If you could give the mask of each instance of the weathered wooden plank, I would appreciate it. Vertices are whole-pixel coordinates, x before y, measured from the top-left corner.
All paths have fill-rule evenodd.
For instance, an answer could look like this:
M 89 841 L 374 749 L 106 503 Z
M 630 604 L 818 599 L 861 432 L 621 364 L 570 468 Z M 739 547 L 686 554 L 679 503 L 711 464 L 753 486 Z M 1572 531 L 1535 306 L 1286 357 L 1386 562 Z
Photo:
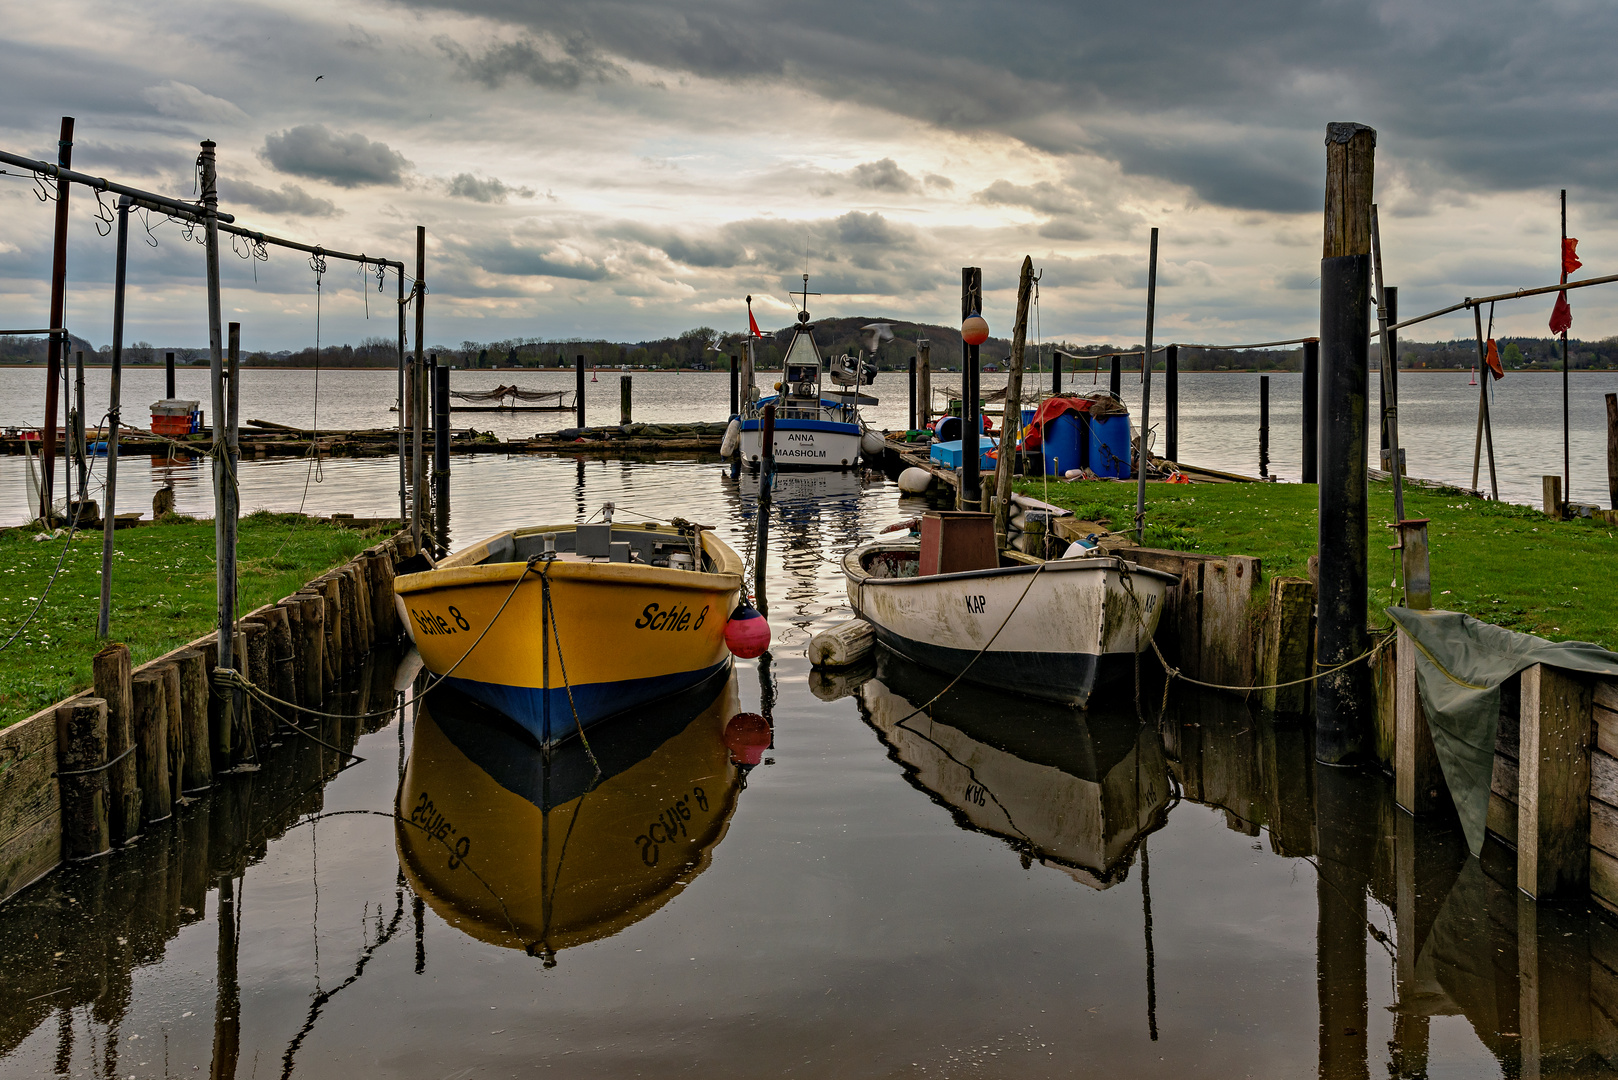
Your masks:
M 1618 711 L 1596 704 L 1593 708 L 1593 718 L 1595 730 L 1595 741 L 1597 748 L 1610 755 L 1618 755 Z
M 44 816 L 0 843 L 0 898 L 11 896 L 49 872 L 61 862 L 61 843 L 59 810 Z
M 1315 602 L 1315 589 L 1307 579 L 1277 576 L 1269 581 L 1261 683 L 1269 688 L 1261 692 L 1261 708 L 1279 715 L 1294 716 L 1306 713 L 1306 703 L 1313 698 L 1313 684 L 1302 682 L 1276 689 L 1275 684 L 1301 680 L 1309 675 L 1311 645 L 1310 624 Z
M 1611 972 L 1618 976 L 1618 926 L 1607 920 L 1599 919 L 1590 919 L 1588 924 L 1590 953 L 1593 959 L 1604 965 Z M 1611 998 L 1612 1015 L 1618 1016 L 1618 995 Z
M 1254 601 L 1261 584 L 1261 560 L 1251 557 L 1231 556 L 1204 563 L 1202 587 L 1202 658 L 1205 680 L 1227 686 L 1253 686 L 1256 682 L 1256 623 L 1262 612 L 1262 604 Z
M 1514 802 L 1509 802 L 1497 794 L 1491 792 L 1486 818 L 1486 829 L 1508 847 L 1514 849 L 1517 843 L 1518 825 L 1518 811 Z
M 1416 673 L 1416 648 L 1409 636 L 1399 629 L 1395 643 L 1395 797 L 1398 805 L 1412 814 L 1428 813 L 1443 803 L 1447 789 L 1420 696 Z M 1515 799 L 1515 776 L 1509 797 Z M 1501 767 L 1497 757 L 1496 772 Z
M 1560 670 L 1536 664 L 1522 673 L 1518 840 L 1518 887 L 1537 899 L 1584 889 L 1589 879 L 1590 852 L 1589 844 L 1591 771 L 1591 695 L 1588 683 Z
M 1597 679 L 1592 688 L 1594 703 L 1609 710 L 1618 711 L 1618 680 L 1604 679 Z
M 1618 758 L 1598 750 L 1593 750 L 1590 756 L 1590 767 L 1591 771 L 1590 790 L 1591 797 L 1602 801 L 1614 806 L 1618 806 Z
M 1502 755 L 1497 755 L 1494 760 L 1493 771 L 1491 777 L 1491 791 L 1512 805 L 1518 805 L 1519 773 L 1519 766 L 1517 762 Z
M 1618 859 L 1602 851 L 1592 849 L 1589 856 L 1590 862 L 1589 886 L 1591 895 L 1611 909 L 1618 910 Z
M 1592 796 L 1591 803 L 1590 845 L 1618 858 L 1618 808 Z
M 60 862 L 60 793 L 56 777 L 57 738 L 54 717 L 33 717 L 0 731 L 0 899 L 11 894 Z

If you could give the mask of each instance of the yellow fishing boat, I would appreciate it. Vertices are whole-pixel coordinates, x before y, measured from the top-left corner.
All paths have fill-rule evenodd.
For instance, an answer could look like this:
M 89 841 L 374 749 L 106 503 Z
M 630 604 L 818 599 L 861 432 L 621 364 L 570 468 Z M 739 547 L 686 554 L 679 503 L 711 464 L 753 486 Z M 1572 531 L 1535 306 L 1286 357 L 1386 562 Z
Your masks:
M 735 717 L 739 701 L 734 674 L 726 671 L 654 706 L 611 719 L 553 751 L 542 751 L 498 715 L 448 687 L 427 696 L 414 729 L 411 757 L 397 798 L 396 841 L 400 864 L 412 888 L 446 922 L 478 940 L 540 956 L 550 966 L 556 951 L 612 935 L 657 911 L 708 865 L 734 811 L 745 771 L 728 745 L 727 725 L 745 726 L 752 714 Z
M 450 556 L 425 571 L 397 576 L 394 586 L 401 615 L 427 670 L 522 725 L 544 746 L 556 743 L 607 717 L 686 689 L 729 666 L 725 629 L 740 596 L 742 563 L 737 553 L 708 530 L 686 522 L 613 524 L 609 505 L 606 522 L 533 527 L 500 533 Z

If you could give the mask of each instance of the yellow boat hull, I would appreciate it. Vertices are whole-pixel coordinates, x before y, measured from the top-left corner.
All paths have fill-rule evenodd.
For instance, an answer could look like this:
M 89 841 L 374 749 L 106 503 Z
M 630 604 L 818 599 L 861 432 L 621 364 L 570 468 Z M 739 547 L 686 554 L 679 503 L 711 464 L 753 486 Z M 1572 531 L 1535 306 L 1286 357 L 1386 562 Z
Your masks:
M 723 630 L 740 594 L 741 559 L 725 544 L 705 531 L 701 538 L 713 572 L 624 563 L 555 560 L 481 562 L 494 539 L 445 561 L 433 570 L 397 577 L 395 586 L 407 627 L 426 668 L 477 700 L 515 720 L 546 746 L 601 720 L 689 688 L 730 663 Z M 562 533 L 573 526 L 559 526 L 545 531 Z

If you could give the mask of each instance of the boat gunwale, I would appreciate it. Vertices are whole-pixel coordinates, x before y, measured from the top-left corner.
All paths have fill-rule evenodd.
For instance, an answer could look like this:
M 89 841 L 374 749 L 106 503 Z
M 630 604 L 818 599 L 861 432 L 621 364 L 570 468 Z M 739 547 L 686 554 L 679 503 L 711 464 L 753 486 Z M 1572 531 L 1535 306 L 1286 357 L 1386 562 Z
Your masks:
M 1179 575 L 1133 563 L 1117 555 L 1048 560 L 1041 564 L 1026 564 L 1009 567 L 997 567 L 911 577 L 875 577 L 861 565 L 863 553 L 874 551 L 920 551 L 918 546 L 899 543 L 865 544 L 848 552 L 842 560 L 845 576 L 863 587 L 870 585 L 890 585 L 911 586 L 937 582 L 944 582 L 1033 573 L 1041 569 L 1067 573 L 1082 570 L 1102 569 L 1160 579 L 1170 586 L 1180 583 Z
M 719 567 L 715 571 L 687 570 L 630 563 L 550 561 L 548 575 L 553 580 L 567 580 L 580 583 L 635 584 L 707 592 L 739 590 L 742 585 L 742 560 L 738 554 L 709 530 L 702 531 L 703 548 Z M 463 564 L 455 561 L 487 548 L 504 538 L 574 530 L 575 525 L 528 527 L 500 532 L 464 549 L 431 570 L 397 576 L 393 582 L 395 592 L 400 595 L 450 588 L 512 582 L 530 573 L 528 560 Z M 672 529 L 666 535 L 677 535 Z

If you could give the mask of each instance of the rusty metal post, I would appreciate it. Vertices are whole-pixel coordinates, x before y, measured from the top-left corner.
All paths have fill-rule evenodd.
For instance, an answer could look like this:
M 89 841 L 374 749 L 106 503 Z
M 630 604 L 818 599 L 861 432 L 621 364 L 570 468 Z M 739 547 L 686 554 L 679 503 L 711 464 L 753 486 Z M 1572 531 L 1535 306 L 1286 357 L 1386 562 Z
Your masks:
M 56 187 L 55 231 L 52 268 L 49 325 L 52 330 L 63 329 L 63 333 L 52 333 L 49 337 L 44 431 L 41 450 L 42 464 L 40 491 L 42 522 L 49 528 L 54 489 L 54 471 L 58 409 L 57 386 L 68 343 L 64 325 L 66 256 L 68 230 L 70 182 L 59 175 Z M 58 164 L 64 168 L 71 166 L 74 117 L 62 117 L 58 147 Z

